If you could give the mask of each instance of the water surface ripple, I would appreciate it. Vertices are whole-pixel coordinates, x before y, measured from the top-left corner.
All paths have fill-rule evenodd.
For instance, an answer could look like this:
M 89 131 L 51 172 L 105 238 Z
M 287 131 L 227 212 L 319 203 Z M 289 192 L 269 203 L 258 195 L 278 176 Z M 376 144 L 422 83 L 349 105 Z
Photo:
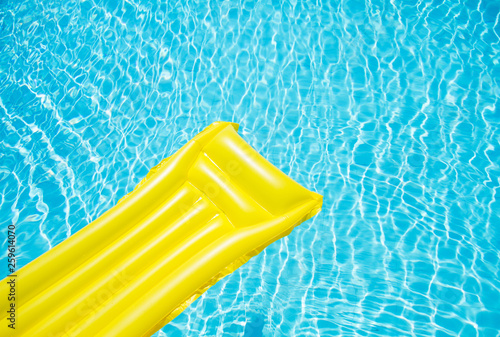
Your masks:
M 17 224 L 19 266 L 25 265 L 92 221 L 133 188 L 153 165 L 176 150 L 207 125 L 216 120 L 238 121 L 242 136 L 266 158 L 303 185 L 324 195 L 324 210 L 212 288 L 155 336 L 500 336 L 500 101 L 500 2 L 493 0 L 451 1 L 408 0 L 272 1 L 90 1 L 0 0 L 0 226 L 2 245 L 0 271 L 7 276 L 6 227 L 13 222 Z

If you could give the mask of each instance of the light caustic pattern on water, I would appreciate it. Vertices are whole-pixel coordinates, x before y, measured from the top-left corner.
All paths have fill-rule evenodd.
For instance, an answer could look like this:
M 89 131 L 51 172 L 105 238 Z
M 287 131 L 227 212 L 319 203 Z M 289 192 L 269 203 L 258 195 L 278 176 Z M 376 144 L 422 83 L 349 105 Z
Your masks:
M 243 137 L 270 161 L 301 184 L 324 195 L 324 210 L 215 286 L 156 335 L 161 336 L 499 336 L 500 324 L 500 203 L 499 192 L 500 58 L 499 1 L 299 1 L 217 2 L 0 0 L 0 224 L 2 234 L 12 221 L 17 224 L 19 266 L 24 265 L 94 220 L 134 187 L 153 165 L 172 153 L 214 120 L 238 121 Z M 7 275 L 5 247 L 0 260 L 3 276 Z

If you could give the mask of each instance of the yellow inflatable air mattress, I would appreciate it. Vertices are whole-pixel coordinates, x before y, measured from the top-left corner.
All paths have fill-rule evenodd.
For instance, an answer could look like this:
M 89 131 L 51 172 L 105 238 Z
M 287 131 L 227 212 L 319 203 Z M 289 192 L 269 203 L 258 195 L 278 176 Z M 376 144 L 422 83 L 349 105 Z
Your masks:
M 2 281 L 0 295 L 2 322 L 0 328 L 0 336 L 54 337 L 59 336 L 132 336 L 150 336 L 180 313 L 208 288 L 243 264 L 271 243 L 291 232 L 293 228 L 320 211 L 322 200 L 321 196 L 302 187 L 264 159 L 237 134 L 237 124 L 218 122 L 208 127 L 174 154 L 152 169 L 134 190 L 96 220 L 57 246 Z M 16 301 L 8 301 L 7 296 L 12 286 L 12 278 L 15 282 Z M 15 329 L 9 327 L 12 310 L 14 302 Z

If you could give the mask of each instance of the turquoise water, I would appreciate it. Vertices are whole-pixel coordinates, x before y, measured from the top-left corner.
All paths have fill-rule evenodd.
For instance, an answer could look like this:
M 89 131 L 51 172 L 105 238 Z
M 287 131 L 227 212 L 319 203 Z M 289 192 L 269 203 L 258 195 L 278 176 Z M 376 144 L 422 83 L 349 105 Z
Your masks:
M 220 120 L 240 122 L 240 134 L 267 159 L 303 185 L 324 195 L 323 211 L 220 282 L 154 336 L 500 336 L 500 43 L 500 4 L 496 1 L 349 1 L 259 2 L 55 1 L 0 1 L 0 229 L 4 248 L 8 224 L 17 224 L 19 268 L 89 224 L 135 186 L 151 167 L 174 152 L 211 122 Z M 6 247 L 0 255 L 1 276 L 7 276 Z

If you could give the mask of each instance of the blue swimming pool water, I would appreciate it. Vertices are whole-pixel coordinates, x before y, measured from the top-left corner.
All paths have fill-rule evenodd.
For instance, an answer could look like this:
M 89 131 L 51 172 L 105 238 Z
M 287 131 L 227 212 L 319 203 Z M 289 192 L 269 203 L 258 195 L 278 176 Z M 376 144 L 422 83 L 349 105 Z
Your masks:
M 5 1 L 0 1 L 0 228 L 2 235 L 1 276 L 7 276 L 6 233 L 8 224 L 17 224 L 19 266 L 25 265 L 94 220 L 135 186 L 151 167 L 176 150 L 211 122 L 218 120 L 239 122 L 242 136 L 265 157 L 301 184 L 324 195 L 323 211 L 216 285 L 155 336 L 500 336 L 500 99 L 500 3 L 496 1 L 295 1 L 219 2 L 167 1 Z

